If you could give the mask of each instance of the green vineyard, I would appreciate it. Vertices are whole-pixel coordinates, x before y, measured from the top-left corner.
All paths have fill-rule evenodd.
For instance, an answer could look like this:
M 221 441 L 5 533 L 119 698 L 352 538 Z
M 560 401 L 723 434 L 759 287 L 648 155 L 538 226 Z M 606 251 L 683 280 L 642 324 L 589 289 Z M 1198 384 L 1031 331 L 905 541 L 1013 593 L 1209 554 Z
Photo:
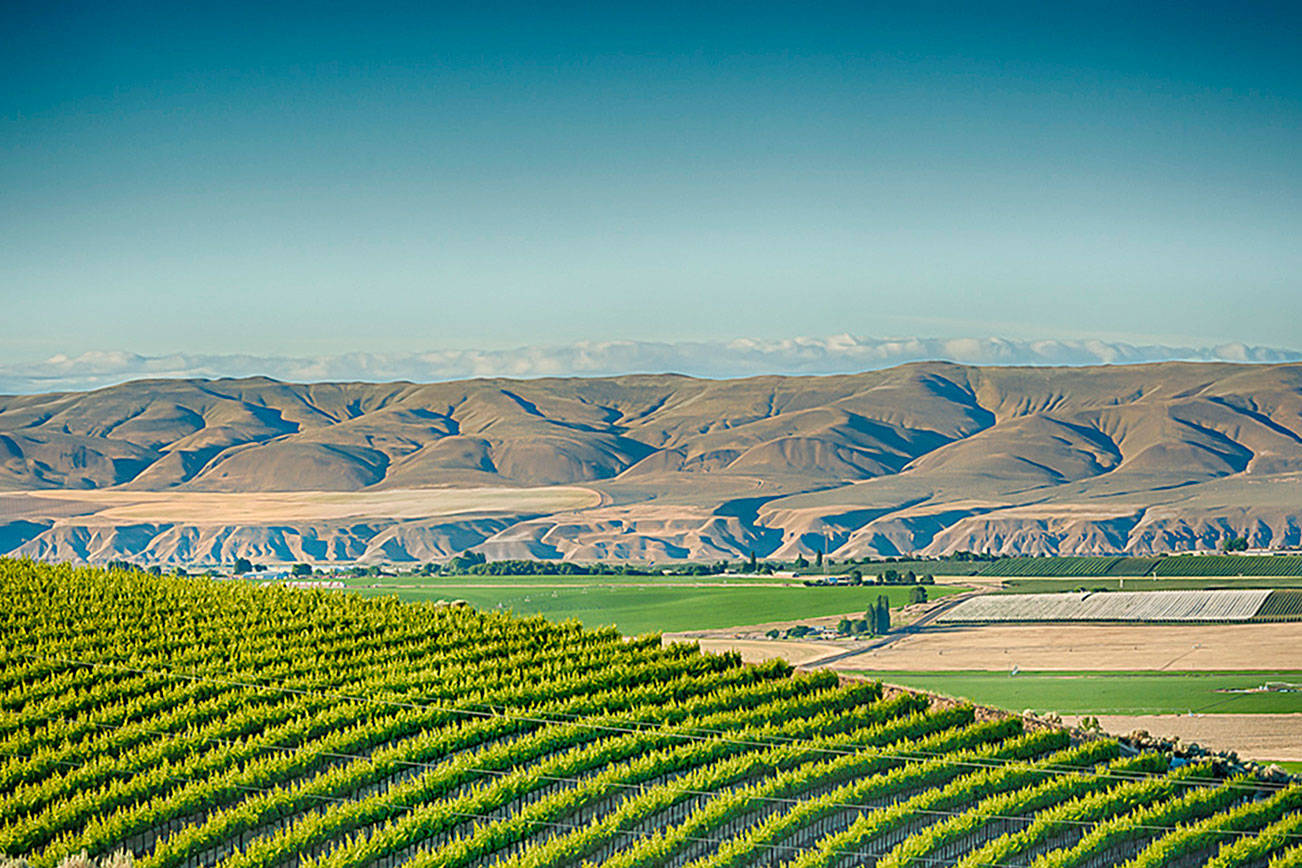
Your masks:
M 877 683 L 841 683 L 830 673 L 796 674 L 783 662 L 754 666 L 691 646 L 476 610 L 463 605 L 405 604 L 393 599 L 0 560 L 0 742 L 0 853 L 46 867 L 82 851 L 94 857 L 125 850 L 146 868 L 346 866 L 680 868 L 915 866 L 1297 865 L 1302 857 L 1302 788 L 1236 776 L 1214 761 L 1184 762 L 1159 752 L 1135 753 L 1112 739 L 1086 739 L 910 694 L 885 695 Z
M 1122 577 L 1229 577 L 1240 576 L 1263 577 L 1283 577 L 1302 576 L 1302 555 L 1211 555 L 1160 557 L 1096 556 L 1031 557 L 1006 557 L 991 562 L 978 573 L 984 577 L 1044 577 L 1081 578 Z
M 1223 555 L 1204 556 L 1179 556 L 1160 559 L 1152 574 L 1156 576 L 1302 576 L 1302 556 L 1290 555 L 1265 556 Z
M 1111 556 L 1095 556 L 1091 557 L 1018 557 L 1002 558 L 993 562 L 980 572 L 981 576 L 1010 577 L 1032 576 L 1041 577 L 1100 577 L 1110 575 L 1127 575 L 1123 572 L 1115 572 L 1121 562 L 1144 562 L 1138 566 L 1144 572 L 1136 572 L 1132 575 L 1144 575 L 1153 568 L 1147 559 L 1136 559 Z

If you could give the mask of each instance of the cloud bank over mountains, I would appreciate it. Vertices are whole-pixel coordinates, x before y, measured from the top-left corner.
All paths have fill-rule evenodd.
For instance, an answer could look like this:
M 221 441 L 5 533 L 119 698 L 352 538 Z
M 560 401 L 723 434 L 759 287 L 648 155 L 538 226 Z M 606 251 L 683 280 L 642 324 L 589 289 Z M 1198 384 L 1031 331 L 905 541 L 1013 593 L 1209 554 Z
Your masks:
M 349 353 L 303 357 L 268 355 L 178 353 L 151 357 L 124 351 L 92 351 L 75 356 L 57 355 L 40 362 L 0 364 L 0 393 L 16 394 L 93 389 L 140 378 L 205 378 L 263 376 L 295 382 L 404 380 L 430 382 L 479 377 L 607 376 L 634 373 L 678 373 L 701 377 L 726 378 L 770 374 L 838 374 L 877 369 L 913 361 L 940 360 L 987 365 L 1074 365 L 1121 364 L 1176 360 L 1246 362 L 1302 361 L 1302 351 L 1230 343 L 1213 346 L 1140 345 L 1098 340 L 1011 340 L 999 338 L 915 338 L 881 339 L 843 334 L 829 337 L 765 340 L 744 338 L 724 341 L 664 342 L 618 340 L 491 350 L 442 350 L 408 353 Z

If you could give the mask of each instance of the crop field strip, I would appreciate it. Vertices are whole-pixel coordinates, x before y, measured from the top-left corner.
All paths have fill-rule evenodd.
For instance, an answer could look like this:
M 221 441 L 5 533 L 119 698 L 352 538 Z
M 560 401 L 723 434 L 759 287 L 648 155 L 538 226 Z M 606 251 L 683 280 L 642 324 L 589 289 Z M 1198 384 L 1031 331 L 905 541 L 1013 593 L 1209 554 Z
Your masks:
M 1146 577 L 1232 577 L 1241 576 L 1274 577 L 1302 576 L 1302 555 L 1224 555 L 1209 554 L 1160 557 L 1094 556 L 1018 557 L 1001 558 L 984 565 L 977 574 L 982 577 Z
M 1029 703 L 1040 703 L 1034 707 L 1057 714 L 1088 715 L 1129 715 L 1302 714 L 1302 671 L 1294 670 L 1208 672 L 1172 670 L 1125 671 L 1121 670 L 1019 670 L 1014 678 L 1005 670 L 910 671 L 877 669 L 841 672 L 902 687 L 1010 710 L 1027 709 Z
M 1302 846 L 1302 833 L 1286 822 L 1302 789 L 1223 777 L 1210 765 L 1173 769 L 1166 754 L 1125 755 L 1111 739 L 1074 743 L 1062 730 L 1023 731 L 1020 718 L 977 720 L 970 706 L 933 707 L 913 694 L 884 699 L 876 683 L 841 684 L 829 673 L 795 675 L 785 663 L 744 666 L 735 655 L 709 655 L 650 636 L 627 640 L 617 634 L 453 606 L 409 605 L 392 600 L 0 560 L 0 851 L 46 867 L 81 849 L 97 856 L 128 847 L 147 868 L 318 866 L 650 866 L 954 864 L 961 848 L 991 848 L 993 866 L 1079 849 L 1098 836 L 1114 855 L 1119 841 L 1097 830 L 1124 827 L 1135 856 L 1192 823 L 1211 823 L 1188 846 L 1266 858 Z

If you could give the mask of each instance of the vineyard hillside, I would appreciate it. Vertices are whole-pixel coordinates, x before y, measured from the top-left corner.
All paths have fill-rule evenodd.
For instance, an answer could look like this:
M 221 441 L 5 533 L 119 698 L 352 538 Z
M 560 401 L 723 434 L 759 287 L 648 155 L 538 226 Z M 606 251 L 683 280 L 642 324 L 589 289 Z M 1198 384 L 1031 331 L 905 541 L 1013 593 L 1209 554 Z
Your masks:
M 885 694 L 876 682 L 841 683 L 831 673 L 797 674 L 780 660 L 757 666 L 650 635 L 629 640 L 614 632 L 439 604 L 10 560 L 0 562 L 0 739 L 0 853 L 47 867 L 76 852 L 96 858 L 125 849 L 145 868 L 347 866 L 680 868 L 951 865 L 1091 866 L 1242 865 L 1296 858 L 1302 786 L 1235 773 L 1224 761 L 1145 750 L 907 693 Z

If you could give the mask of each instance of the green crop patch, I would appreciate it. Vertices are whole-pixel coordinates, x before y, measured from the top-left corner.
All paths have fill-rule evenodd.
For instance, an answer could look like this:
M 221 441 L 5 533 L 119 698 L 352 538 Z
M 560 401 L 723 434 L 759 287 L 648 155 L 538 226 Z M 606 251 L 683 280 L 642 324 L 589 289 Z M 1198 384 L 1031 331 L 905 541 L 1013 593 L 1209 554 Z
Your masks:
M 1229 576 L 1302 576 L 1302 555 L 1187 555 L 1162 558 L 1154 569 L 1154 576 L 1197 576 L 1206 577 Z
M 1282 671 L 1220 673 L 1194 672 L 1022 671 L 1015 674 L 1008 672 L 897 672 L 876 671 L 863 673 L 889 682 L 1019 712 L 1028 709 L 1066 714 L 1138 714 L 1302 713 L 1302 671 Z
M 1000 558 L 984 566 L 978 574 L 982 577 L 1092 578 L 1111 577 L 1192 577 L 1196 578 L 1302 576 L 1302 555 L 1268 555 L 1207 554 L 1163 557 L 1093 556 L 1080 557 L 1071 556 L 1015 557 Z
M 894 608 L 908 604 L 912 588 L 904 586 L 818 587 L 737 587 L 659 586 L 626 580 L 581 585 L 565 584 L 549 585 L 540 580 L 530 585 L 484 587 L 481 583 L 449 579 L 431 583 L 426 587 L 360 589 L 368 595 L 394 594 L 405 600 L 462 599 L 479 608 L 504 610 L 523 615 L 540 614 L 554 620 L 576 619 L 591 627 L 613 625 L 627 636 L 654 631 L 670 632 L 721 628 L 865 612 L 883 594 Z M 940 586 L 926 586 L 931 599 L 954 593 L 956 589 Z

